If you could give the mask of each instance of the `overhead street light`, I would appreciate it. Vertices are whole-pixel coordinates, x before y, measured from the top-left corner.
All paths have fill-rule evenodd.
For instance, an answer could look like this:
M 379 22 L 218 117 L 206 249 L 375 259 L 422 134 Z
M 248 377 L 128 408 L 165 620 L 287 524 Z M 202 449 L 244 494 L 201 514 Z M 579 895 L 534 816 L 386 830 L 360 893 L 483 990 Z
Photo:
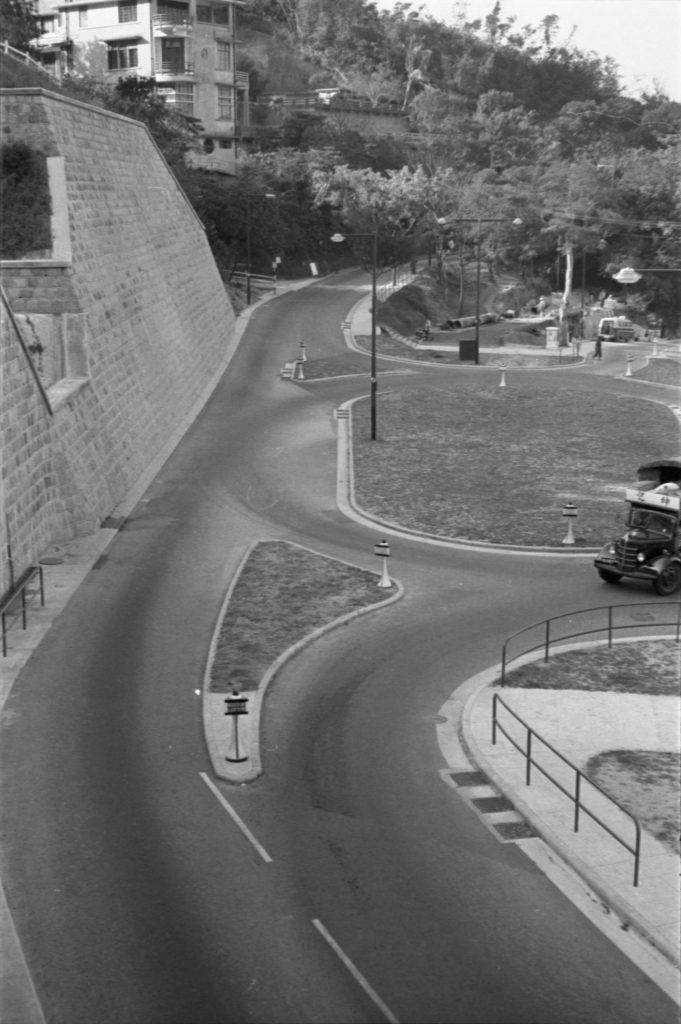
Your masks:
M 377 437 L 377 378 L 376 355 L 376 326 L 377 304 L 377 231 L 372 232 L 343 234 L 337 233 L 331 236 L 331 241 L 337 243 L 343 242 L 348 238 L 370 238 L 372 242 L 372 282 L 371 305 L 371 357 L 370 380 L 371 424 L 371 440 L 375 441 Z

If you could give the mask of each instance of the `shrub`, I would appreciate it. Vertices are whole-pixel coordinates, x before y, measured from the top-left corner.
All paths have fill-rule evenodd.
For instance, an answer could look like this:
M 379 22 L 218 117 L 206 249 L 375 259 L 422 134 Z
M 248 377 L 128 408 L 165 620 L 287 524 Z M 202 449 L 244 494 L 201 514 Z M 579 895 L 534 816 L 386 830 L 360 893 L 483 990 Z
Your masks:
M 46 159 L 44 155 L 21 141 L 0 147 L 0 202 L 3 224 L 0 240 L 0 259 L 18 259 L 37 252 L 50 251 L 52 246 L 50 219 L 51 205 Z

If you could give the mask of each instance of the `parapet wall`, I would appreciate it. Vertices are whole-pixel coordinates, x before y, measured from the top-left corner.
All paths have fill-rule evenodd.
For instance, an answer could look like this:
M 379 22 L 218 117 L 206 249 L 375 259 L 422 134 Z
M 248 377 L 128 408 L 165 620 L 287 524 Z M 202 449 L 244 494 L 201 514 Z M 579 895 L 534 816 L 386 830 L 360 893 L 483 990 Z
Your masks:
M 200 223 L 145 127 L 137 122 L 42 89 L 0 90 L 0 111 L 5 141 L 24 141 L 61 162 L 62 193 L 52 195 L 53 214 L 69 234 L 51 260 L 0 262 L 0 278 L 13 318 L 4 306 L 0 370 L 4 372 L 0 434 L 3 455 L 4 513 L 0 534 L 10 525 L 15 567 L 20 572 L 50 544 L 96 529 L 139 480 L 221 372 L 235 316 Z M 9 586 L 3 536 L 0 594 Z M 29 353 L 31 339 L 39 334 L 46 351 Z M 31 465 L 43 467 L 29 475 L 7 469 Z M 39 381 L 33 371 L 48 368 L 50 372 Z M 40 392 L 41 382 L 49 400 L 48 409 Z

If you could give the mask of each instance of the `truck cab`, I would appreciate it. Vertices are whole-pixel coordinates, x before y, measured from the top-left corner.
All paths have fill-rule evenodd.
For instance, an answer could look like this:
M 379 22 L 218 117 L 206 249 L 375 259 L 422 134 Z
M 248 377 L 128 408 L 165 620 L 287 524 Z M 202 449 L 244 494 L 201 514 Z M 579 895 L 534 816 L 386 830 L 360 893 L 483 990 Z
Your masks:
M 629 509 L 624 533 L 607 543 L 593 562 L 600 576 L 606 583 L 615 584 L 625 577 L 649 580 L 657 593 L 668 597 L 681 587 L 681 488 L 677 482 L 666 482 L 648 489 L 644 487 L 626 489 L 625 496 Z

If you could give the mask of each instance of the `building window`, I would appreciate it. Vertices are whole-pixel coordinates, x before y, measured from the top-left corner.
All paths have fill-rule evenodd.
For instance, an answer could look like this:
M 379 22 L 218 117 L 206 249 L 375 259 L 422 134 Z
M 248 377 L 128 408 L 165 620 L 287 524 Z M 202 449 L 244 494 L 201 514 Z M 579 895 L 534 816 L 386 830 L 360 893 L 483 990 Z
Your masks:
M 229 6 L 212 7 L 204 4 L 198 4 L 196 10 L 196 14 L 198 22 L 205 23 L 213 23 L 225 26 L 230 26 L 231 22 L 231 10 Z
M 136 41 L 130 41 L 122 40 L 108 44 L 107 54 L 108 66 L 108 70 L 113 71 L 123 70 L 138 67 L 138 47 Z
M 217 43 L 217 70 L 224 71 L 232 71 L 232 44 L 227 42 L 219 41 Z
M 194 109 L 194 88 L 192 83 L 178 82 L 174 84 L 175 96 L 175 106 L 178 111 L 184 114 L 193 115 Z
M 227 120 L 231 121 L 234 117 L 233 112 L 234 108 L 233 99 L 233 90 L 231 86 L 226 86 L 218 85 L 217 90 L 218 120 Z
M 138 21 L 137 8 L 137 2 L 121 2 L 118 6 L 118 19 L 119 23 L 134 22 Z

